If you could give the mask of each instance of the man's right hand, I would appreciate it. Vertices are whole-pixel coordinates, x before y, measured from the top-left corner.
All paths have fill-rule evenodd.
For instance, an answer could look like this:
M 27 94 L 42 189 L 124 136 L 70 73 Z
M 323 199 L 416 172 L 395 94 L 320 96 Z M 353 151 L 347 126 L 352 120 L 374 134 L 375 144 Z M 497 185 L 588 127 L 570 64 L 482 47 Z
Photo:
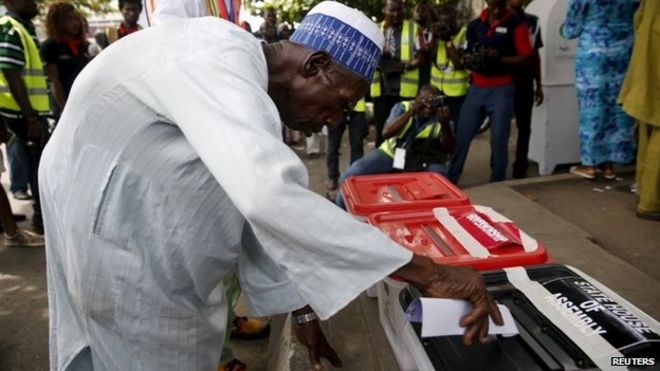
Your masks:
M 420 288 L 424 295 L 431 297 L 463 299 L 473 302 L 473 307 L 472 311 L 461 319 L 460 325 L 466 328 L 463 338 L 464 345 L 471 345 L 476 338 L 481 342 L 485 342 L 488 335 L 489 321 L 489 316 L 492 317 L 494 322 L 499 325 L 504 325 L 500 312 L 490 294 L 486 289 L 482 275 L 471 269 L 459 267 L 437 266 L 439 271 L 437 278 L 433 280 L 424 288 Z
M 414 285 L 425 295 L 431 297 L 469 300 L 473 305 L 472 311 L 461 319 L 460 325 L 466 328 L 463 338 L 464 345 L 471 345 L 476 338 L 483 343 L 488 337 L 489 315 L 497 325 L 504 325 L 500 312 L 490 294 L 487 290 L 482 275 L 469 268 L 455 267 L 434 264 L 430 259 L 419 256 L 414 256 L 410 263 L 396 271 L 395 274 Z
M 31 114 L 26 117 L 27 139 L 33 141 L 40 141 L 42 134 L 42 126 L 38 116 L 35 114 Z

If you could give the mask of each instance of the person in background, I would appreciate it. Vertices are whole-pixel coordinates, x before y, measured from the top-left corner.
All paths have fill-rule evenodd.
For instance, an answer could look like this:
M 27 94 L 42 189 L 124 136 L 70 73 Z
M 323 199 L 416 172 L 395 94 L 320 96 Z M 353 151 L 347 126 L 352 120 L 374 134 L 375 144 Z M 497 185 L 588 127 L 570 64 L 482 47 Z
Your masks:
M 529 143 L 531 132 L 532 106 L 542 104 L 544 97 L 541 82 L 541 71 L 539 50 L 543 45 L 538 17 L 525 12 L 523 8 L 523 0 L 508 0 L 508 6 L 513 15 L 525 21 L 529 29 L 530 41 L 533 51 L 533 59 L 531 64 L 521 66 L 514 70 L 514 114 L 516 119 L 517 137 L 515 160 L 513 164 L 513 178 L 523 178 L 527 175 Z
M 513 112 L 514 86 L 512 72 L 517 68 L 531 62 L 532 52 L 527 24 L 518 18 L 513 16 L 507 8 L 507 0 L 487 0 L 487 7 L 478 17 L 467 25 L 467 51 L 464 57 L 464 63 L 471 72 L 471 84 L 461 111 L 456 131 L 456 150 L 452 157 L 448 177 L 452 182 L 457 183 L 463 170 L 471 142 L 486 117 L 491 119 L 491 170 L 490 182 L 503 181 L 506 177 L 508 161 L 508 142 Z
M 341 140 L 347 126 L 348 127 L 350 148 L 350 164 L 352 164 L 364 156 L 364 139 L 367 133 L 367 127 L 365 111 L 365 101 L 363 97 L 352 109 L 344 111 L 337 127 L 328 129 L 327 151 L 326 160 L 327 171 L 326 190 L 333 191 L 337 189 L 340 174 L 339 169 L 339 150 L 341 146 Z
M 291 29 L 288 24 L 284 23 L 280 23 L 277 28 L 277 34 L 278 40 L 288 40 L 290 37 L 292 32 Z
M 568 39 L 579 38 L 575 59 L 575 74 L 579 113 L 580 165 L 571 167 L 570 172 L 586 179 L 594 179 L 599 171 L 607 179 L 616 179 L 613 164 L 629 164 L 634 157 L 633 119 L 624 112 L 616 102 L 628 65 L 634 41 L 633 18 L 638 2 L 629 0 L 592 1 L 584 0 L 570 0 L 567 7 L 566 19 L 561 29 L 561 35 Z
M 425 2 L 418 2 L 413 9 L 413 19 L 417 26 L 419 31 L 424 39 L 425 45 L 430 46 L 433 41 L 432 26 L 436 21 L 436 15 L 432 6 Z M 421 87 L 430 83 L 431 75 L 431 53 L 424 54 L 427 58 L 423 60 L 419 67 L 419 77 L 418 86 Z
M 100 30 L 95 32 L 94 36 L 94 40 L 90 44 L 88 48 L 88 53 L 91 59 L 99 54 L 104 49 L 108 46 L 107 38 L 104 31 Z
M 444 175 L 447 161 L 454 148 L 454 138 L 449 123 L 450 117 L 449 108 L 443 104 L 439 91 L 431 85 L 427 85 L 422 88 L 414 101 L 404 101 L 397 104 L 393 107 L 382 134 L 385 140 L 378 148 L 351 165 L 339 180 L 340 186 L 349 176 L 389 173 L 400 171 L 430 171 Z M 345 208 L 344 199 L 339 191 L 335 200 L 338 206 Z M 403 153 L 403 164 L 394 163 L 397 151 Z
M 417 95 L 419 86 L 419 67 L 424 61 L 426 57 L 426 46 L 423 34 L 415 22 L 404 19 L 404 9 L 402 0 L 387 0 L 383 12 L 386 18 L 381 24 L 381 30 L 385 39 L 384 47 L 379 66 L 371 86 L 370 92 L 374 105 L 374 119 L 376 126 L 376 135 L 375 144 L 377 148 L 383 141 L 382 133 L 383 127 L 393 106 L 401 101 L 414 99 Z
M 140 30 L 141 26 L 137 23 L 143 8 L 141 0 L 118 0 L 119 9 L 124 19 L 118 27 L 110 27 L 106 29 L 106 35 L 109 45 L 120 39 L 130 34 Z
M 3 0 L 8 13 L 0 19 L 0 96 L 0 112 L 7 126 L 15 135 L 16 141 L 8 146 L 10 168 L 13 172 L 17 167 L 15 154 L 17 149 L 23 149 L 20 158 L 21 171 L 25 171 L 28 177 L 33 201 L 33 227 L 36 232 L 42 233 L 43 229 L 38 183 L 38 169 L 42 151 L 48 137 L 47 124 L 45 118 L 51 111 L 47 83 L 34 26 L 31 20 L 39 13 L 35 0 Z
M 51 90 L 59 112 L 63 111 L 65 103 L 75 79 L 90 60 L 90 56 L 88 52 L 89 47 L 86 37 L 85 21 L 82 16 L 76 9 L 73 4 L 67 1 L 58 1 L 49 6 L 45 22 L 45 26 L 48 37 L 41 45 L 41 53 L 46 67 L 46 71 L 50 84 Z
M 267 43 L 274 43 L 278 41 L 277 26 L 268 22 L 263 22 L 260 26 L 259 31 L 260 39 Z
M 266 5 L 263 10 L 263 14 L 264 22 L 260 26 L 258 31 L 254 35 L 259 39 L 266 40 L 266 36 L 263 34 L 264 30 L 271 31 L 272 28 L 277 35 L 277 20 L 278 22 L 277 10 L 274 6 L 270 5 Z
M 638 198 L 636 213 L 639 218 L 650 220 L 660 221 L 660 71 L 658 67 L 660 63 L 660 2 L 653 0 L 642 0 L 634 20 L 635 36 L 634 46 L 630 63 L 618 100 L 625 112 L 637 120 L 639 124 L 639 136 L 636 173 L 637 191 Z
M 44 237 L 18 227 L 16 223 L 17 221 L 16 215 L 12 214 L 12 208 L 6 193 L 2 185 L 0 185 L 0 224 L 1 228 L 4 233 L 4 247 L 44 247 Z M 5 143 L 11 136 L 6 127 L 1 117 L 0 119 L 0 143 Z M 0 173 L 5 171 L 2 151 L 0 151 Z M 20 215 L 24 218 L 26 216 Z
M 431 84 L 446 96 L 446 102 L 451 112 L 451 127 L 455 134 L 460 113 L 469 85 L 469 72 L 465 67 L 462 61 L 462 54 L 460 50 L 466 48 L 466 27 L 459 27 L 457 23 L 457 14 L 454 6 L 442 6 L 437 11 L 437 21 L 433 26 L 433 41 L 430 46 L 431 54 L 436 58 L 432 61 L 431 74 Z
M 247 31 L 247 32 L 252 33 L 252 28 L 250 24 L 246 21 L 241 21 L 239 25 L 240 25 L 240 27 Z

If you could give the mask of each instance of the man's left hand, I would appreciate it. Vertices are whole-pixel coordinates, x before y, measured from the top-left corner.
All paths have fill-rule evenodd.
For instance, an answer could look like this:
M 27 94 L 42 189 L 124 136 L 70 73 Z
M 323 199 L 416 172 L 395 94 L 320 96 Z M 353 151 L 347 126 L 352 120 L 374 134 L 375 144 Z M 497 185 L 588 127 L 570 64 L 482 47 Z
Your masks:
M 451 111 L 448 105 L 438 107 L 436 116 L 438 121 L 442 123 L 447 122 L 451 119 Z
M 298 341 L 307 347 L 310 361 L 314 370 L 324 370 L 321 361 L 321 357 L 327 358 L 334 367 L 342 367 L 342 362 L 334 350 L 327 341 L 320 327 L 318 319 L 306 323 L 293 325 L 294 332 Z
M 536 106 L 540 106 L 543 103 L 544 99 L 544 94 L 541 86 L 539 85 L 537 85 L 537 86 L 534 93 L 535 95 L 535 104 Z

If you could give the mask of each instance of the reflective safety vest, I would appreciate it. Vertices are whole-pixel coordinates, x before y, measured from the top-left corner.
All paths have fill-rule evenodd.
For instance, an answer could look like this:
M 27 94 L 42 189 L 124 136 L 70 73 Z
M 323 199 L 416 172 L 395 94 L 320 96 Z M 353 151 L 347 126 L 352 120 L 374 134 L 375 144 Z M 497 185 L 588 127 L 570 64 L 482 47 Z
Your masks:
M 393 159 L 395 150 L 400 145 L 407 135 L 413 124 L 414 116 L 412 116 L 397 135 L 384 141 L 378 148 Z M 442 132 L 441 125 L 436 123 L 435 119 L 432 119 L 413 139 L 422 139 L 429 138 L 431 131 L 435 127 L 433 135 L 434 138 L 439 138 Z M 404 108 L 404 112 L 410 109 L 412 102 L 410 101 L 401 102 Z
M 27 89 L 28 97 L 33 110 L 42 113 L 46 113 L 50 111 L 50 104 L 46 79 L 42 61 L 36 44 L 29 33 L 24 26 L 14 19 L 8 16 L 3 16 L 0 20 L 0 24 L 10 23 L 19 35 L 23 46 L 25 64 L 22 73 L 23 80 Z M 20 112 L 21 109 L 11 92 L 8 82 L 2 73 L 0 73 L 0 108 L 12 111 Z
M 356 104 L 353 109 L 354 112 L 365 112 L 365 98 L 361 98 Z
M 418 25 L 414 22 L 403 20 L 399 57 L 402 63 L 411 61 L 414 57 L 414 51 L 416 40 L 418 33 Z M 401 76 L 399 96 L 406 98 L 412 99 L 416 97 L 418 91 L 419 75 L 419 68 L 404 72 Z M 376 70 L 372 81 L 370 93 L 371 97 L 377 97 L 381 96 L 381 75 L 380 71 Z M 385 33 L 385 23 L 381 22 L 381 32 Z
M 445 44 L 441 41 L 438 46 L 436 60 L 431 69 L 431 83 L 447 96 L 452 97 L 457 97 L 466 95 L 469 87 L 469 71 L 466 69 L 455 69 L 454 65 L 449 59 L 447 55 Z M 462 45 L 466 40 L 466 27 L 463 27 L 453 39 L 454 45 Z

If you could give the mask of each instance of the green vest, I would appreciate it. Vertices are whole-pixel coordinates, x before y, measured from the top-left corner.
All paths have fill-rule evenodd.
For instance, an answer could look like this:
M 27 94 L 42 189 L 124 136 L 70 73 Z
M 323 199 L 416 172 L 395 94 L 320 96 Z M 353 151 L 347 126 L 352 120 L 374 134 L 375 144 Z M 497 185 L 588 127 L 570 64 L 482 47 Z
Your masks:
M 454 68 L 453 64 L 448 58 L 445 45 L 442 41 L 438 46 L 436 60 L 431 69 L 431 83 L 447 96 L 452 97 L 457 97 L 466 95 L 469 87 L 469 73 L 467 69 L 458 70 Z M 466 29 L 464 26 L 453 39 L 454 45 L 459 45 L 465 42 L 466 38 Z
M 392 158 L 394 157 L 394 153 L 397 146 L 398 142 L 404 138 L 412 127 L 414 116 L 409 119 L 397 136 L 395 136 L 386 140 L 380 145 L 379 149 Z M 435 129 L 433 137 L 438 138 L 441 134 L 441 125 L 434 125 L 434 121 L 431 121 L 416 135 L 414 139 L 422 139 L 427 138 L 431 135 L 431 131 L 435 126 Z M 402 102 L 404 108 L 404 112 L 409 110 L 412 102 L 410 101 Z
M 21 74 L 26 87 L 30 104 L 34 110 L 40 113 L 46 113 L 50 111 L 50 104 L 47 83 L 41 58 L 37 46 L 29 33 L 21 23 L 8 16 L 3 16 L 0 20 L 0 24 L 10 23 L 19 35 L 23 46 L 25 64 Z M 7 81 L 4 74 L 0 73 L 0 108 L 12 111 L 20 112 L 21 109 L 11 92 Z
M 399 57 L 402 63 L 411 61 L 414 57 L 413 53 L 418 32 L 418 25 L 414 22 L 403 20 L 400 48 L 400 53 Z M 418 91 L 419 75 L 419 68 L 404 72 L 401 76 L 400 90 L 399 94 L 401 97 L 411 99 L 416 97 Z M 381 96 L 381 74 L 377 69 L 372 80 L 370 93 L 371 97 L 377 97 Z M 385 31 L 385 23 L 381 22 L 381 32 Z

